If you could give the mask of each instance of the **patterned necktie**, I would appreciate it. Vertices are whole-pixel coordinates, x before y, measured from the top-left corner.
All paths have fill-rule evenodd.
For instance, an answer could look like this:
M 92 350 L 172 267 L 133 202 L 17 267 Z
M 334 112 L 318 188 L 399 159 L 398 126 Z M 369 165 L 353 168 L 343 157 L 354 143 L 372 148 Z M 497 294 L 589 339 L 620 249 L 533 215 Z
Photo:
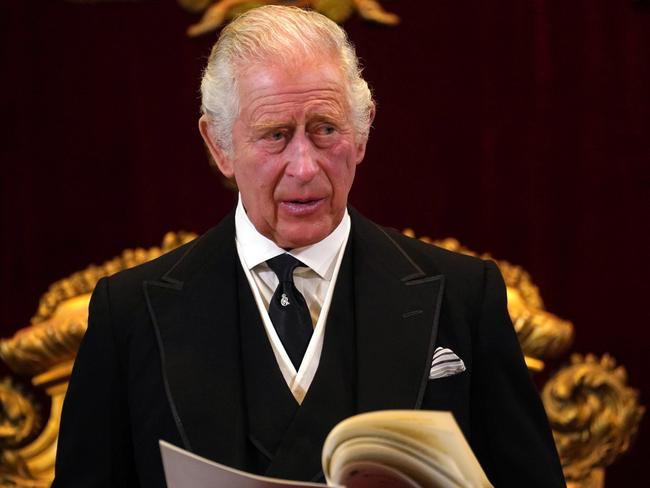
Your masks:
M 278 278 L 279 283 L 271 299 L 269 306 L 269 316 L 288 355 L 297 372 L 312 335 L 313 327 L 311 316 L 303 295 L 296 289 L 293 279 L 293 270 L 298 267 L 307 267 L 293 256 L 285 253 L 267 261 L 268 266 L 273 270 Z

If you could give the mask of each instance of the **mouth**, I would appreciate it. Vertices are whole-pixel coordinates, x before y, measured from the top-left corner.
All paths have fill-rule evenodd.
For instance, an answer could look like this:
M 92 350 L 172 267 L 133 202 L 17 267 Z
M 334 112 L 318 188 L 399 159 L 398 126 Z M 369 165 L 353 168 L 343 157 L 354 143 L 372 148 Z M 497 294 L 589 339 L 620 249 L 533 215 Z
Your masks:
M 280 208 L 287 213 L 294 216 L 305 216 L 318 210 L 325 202 L 326 198 L 306 198 L 300 199 L 284 200 L 280 202 Z

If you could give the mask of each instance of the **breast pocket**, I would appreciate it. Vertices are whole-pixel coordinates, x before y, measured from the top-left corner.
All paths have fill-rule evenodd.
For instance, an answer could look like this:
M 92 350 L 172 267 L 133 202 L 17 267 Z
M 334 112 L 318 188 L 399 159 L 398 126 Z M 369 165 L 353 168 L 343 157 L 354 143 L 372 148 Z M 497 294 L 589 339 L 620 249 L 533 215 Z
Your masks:
M 466 411 L 469 403 L 469 375 L 467 370 L 459 373 L 441 378 L 437 378 L 428 380 L 423 400 L 422 408 L 431 410 Z

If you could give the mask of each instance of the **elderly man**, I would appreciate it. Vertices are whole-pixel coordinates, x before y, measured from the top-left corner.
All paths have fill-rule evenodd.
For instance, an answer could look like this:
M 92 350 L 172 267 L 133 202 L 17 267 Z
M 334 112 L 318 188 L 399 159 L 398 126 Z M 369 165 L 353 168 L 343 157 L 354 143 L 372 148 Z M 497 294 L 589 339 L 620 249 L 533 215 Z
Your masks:
M 63 412 L 55 486 L 164 486 L 158 442 L 161 438 L 224 464 L 270 476 L 302 480 L 320 479 L 320 449 L 327 433 L 337 422 L 355 413 L 383 409 L 451 409 L 491 481 L 497 486 L 563 486 L 562 474 L 544 412 L 530 380 L 507 312 L 503 282 L 494 263 L 449 253 L 375 225 L 346 205 L 356 168 L 364 156 L 374 105 L 353 49 L 341 28 L 321 15 L 293 8 L 267 7 L 251 10 L 224 29 L 212 52 L 202 82 L 203 112 L 199 129 L 221 173 L 235 181 L 240 193 L 236 209 L 213 229 L 191 243 L 156 260 L 100 281 L 92 297 L 88 330 L 78 354 Z

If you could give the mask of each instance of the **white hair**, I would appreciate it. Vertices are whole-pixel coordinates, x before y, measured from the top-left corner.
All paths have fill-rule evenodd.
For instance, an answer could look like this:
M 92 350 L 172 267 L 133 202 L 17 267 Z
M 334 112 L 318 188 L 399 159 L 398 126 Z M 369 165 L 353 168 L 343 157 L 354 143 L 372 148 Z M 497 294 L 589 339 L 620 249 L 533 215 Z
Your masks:
M 208 116 L 210 134 L 226 152 L 232 153 L 232 129 L 240 110 L 237 78 L 242 70 L 254 63 L 267 64 L 277 64 L 302 59 L 306 56 L 318 56 L 328 52 L 339 58 L 341 68 L 346 80 L 346 95 L 352 114 L 352 120 L 358 140 L 367 140 L 374 106 L 371 92 L 366 81 L 361 77 L 361 68 L 353 46 L 342 29 L 335 23 L 319 13 L 294 7 L 272 6 L 263 6 L 244 13 L 224 28 L 212 49 L 201 83 L 202 113 Z

